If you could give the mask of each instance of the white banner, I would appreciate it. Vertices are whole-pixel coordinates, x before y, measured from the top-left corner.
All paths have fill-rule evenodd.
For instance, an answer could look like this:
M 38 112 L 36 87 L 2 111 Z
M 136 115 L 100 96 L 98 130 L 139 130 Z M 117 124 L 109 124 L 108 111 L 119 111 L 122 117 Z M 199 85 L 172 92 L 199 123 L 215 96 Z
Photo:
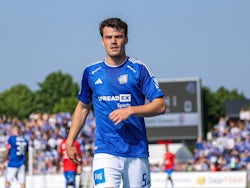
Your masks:
M 198 113 L 166 113 L 166 114 L 150 117 L 145 118 L 145 122 L 147 127 L 161 127 L 178 126 L 198 126 L 199 124 L 199 120 Z
M 246 188 L 247 186 L 247 172 L 245 171 L 237 171 L 233 172 L 173 172 L 172 176 L 174 183 L 174 187 L 177 188 Z M 152 188 L 165 188 L 166 186 L 166 173 L 162 172 L 163 173 L 151 173 L 152 184 Z M 169 181 L 168 183 L 168 187 L 171 187 Z
M 247 171 L 237 171 L 233 172 L 229 172 L 173 172 L 172 176 L 174 183 L 174 188 L 247 188 Z M 65 187 L 65 180 L 63 174 L 58 175 L 34 175 L 31 177 L 28 176 L 26 186 L 28 188 L 45 188 Z M 152 172 L 151 175 L 152 184 L 151 188 L 166 188 L 166 173 L 162 172 Z M 4 187 L 4 177 L 0 177 L 0 187 Z M 11 188 L 19 188 L 18 182 L 14 182 Z M 77 182 L 79 182 L 79 176 L 77 176 Z M 171 187 L 169 182 L 167 187 Z

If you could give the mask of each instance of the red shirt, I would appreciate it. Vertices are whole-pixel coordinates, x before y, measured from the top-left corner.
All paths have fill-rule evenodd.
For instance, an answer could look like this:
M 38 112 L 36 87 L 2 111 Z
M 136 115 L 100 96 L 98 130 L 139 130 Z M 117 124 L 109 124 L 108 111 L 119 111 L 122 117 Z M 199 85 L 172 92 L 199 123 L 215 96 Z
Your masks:
M 68 157 L 66 152 L 66 148 L 65 143 L 66 145 L 66 139 L 65 139 L 60 143 L 59 152 L 60 153 L 61 153 L 63 160 L 63 166 L 64 172 L 69 171 L 71 171 L 76 172 L 77 168 L 77 164 L 73 163 Z M 76 140 L 73 145 L 76 147 L 78 154 L 82 155 L 81 154 L 80 145 Z
M 165 153 L 164 156 L 164 162 L 165 170 L 174 169 L 175 157 L 175 155 L 173 153 L 169 152 L 167 153 Z

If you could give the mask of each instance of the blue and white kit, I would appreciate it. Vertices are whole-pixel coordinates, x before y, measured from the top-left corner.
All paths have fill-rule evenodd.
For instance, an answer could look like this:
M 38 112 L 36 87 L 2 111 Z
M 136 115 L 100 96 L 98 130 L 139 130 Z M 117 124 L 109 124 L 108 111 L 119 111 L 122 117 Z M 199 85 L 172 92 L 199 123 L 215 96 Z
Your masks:
M 12 181 L 16 178 L 19 183 L 25 183 L 26 175 L 26 169 L 25 165 L 27 160 L 28 146 L 28 141 L 23 138 L 25 137 L 20 136 L 12 135 L 14 136 L 10 136 L 8 140 L 9 154 L 8 165 L 6 175 L 6 180 L 8 181 Z
M 130 57 L 128 57 L 120 66 L 110 66 L 105 63 L 105 60 L 98 62 L 87 67 L 84 71 L 81 84 L 81 88 L 78 97 L 79 100 L 86 104 L 93 102 L 94 111 L 96 119 L 96 129 L 95 154 L 101 153 L 105 153 L 120 157 L 141 158 L 149 156 L 148 147 L 148 143 L 144 119 L 142 117 L 132 116 L 121 123 L 115 126 L 113 122 L 108 117 L 113 110 L 130 106 L 136 106 L 145 104 L 145 99 L 151 101 L 164 95 L 150 69 L 140 61 Z
M 25 165 L 26 161 L 27 160 L 26 155 L 28 151 L 28 141 L 23 138 L 25 137 L 17 136 L 12 135 L 14 136 L 10 136 L 8 140 L 8 144 L 10 145 L 9 156 L 8 168 L 9 167 L 13 167 L 18 168 L 22 165 Z

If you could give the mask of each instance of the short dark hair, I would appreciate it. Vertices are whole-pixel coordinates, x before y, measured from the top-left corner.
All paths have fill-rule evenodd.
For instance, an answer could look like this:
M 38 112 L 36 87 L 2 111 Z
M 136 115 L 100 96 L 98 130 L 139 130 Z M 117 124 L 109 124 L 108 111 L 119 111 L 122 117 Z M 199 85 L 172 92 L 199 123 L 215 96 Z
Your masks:
M 109 27 L 117 29 L 117 30 L 124 29 L 125 35 L 125 37 L 127 37 L 128 31 L 128 27 L 127 23 L 123 21 L 119 18 L 109 18 L 104 20 L 100 23 L 99 28 L 100 34 L 103 38 L 103 28 L 105 27 Z

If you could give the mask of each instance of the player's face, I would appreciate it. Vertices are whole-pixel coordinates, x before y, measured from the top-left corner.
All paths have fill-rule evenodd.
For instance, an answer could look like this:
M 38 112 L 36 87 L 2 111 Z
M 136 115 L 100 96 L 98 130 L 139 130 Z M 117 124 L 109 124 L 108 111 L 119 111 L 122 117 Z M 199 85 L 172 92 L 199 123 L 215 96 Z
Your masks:
M 102 43 L 104 46 L 106 50 L 106 54 L 111 57 L 117 58 L 121 57 L 125 55 L 125 45 L 126 45 L 128 41 L 128 37 L 125 36 L 125 33 L 123 29 L 119 30 L 109 27 L 104 27 L 103 30 L 103 34 Z

